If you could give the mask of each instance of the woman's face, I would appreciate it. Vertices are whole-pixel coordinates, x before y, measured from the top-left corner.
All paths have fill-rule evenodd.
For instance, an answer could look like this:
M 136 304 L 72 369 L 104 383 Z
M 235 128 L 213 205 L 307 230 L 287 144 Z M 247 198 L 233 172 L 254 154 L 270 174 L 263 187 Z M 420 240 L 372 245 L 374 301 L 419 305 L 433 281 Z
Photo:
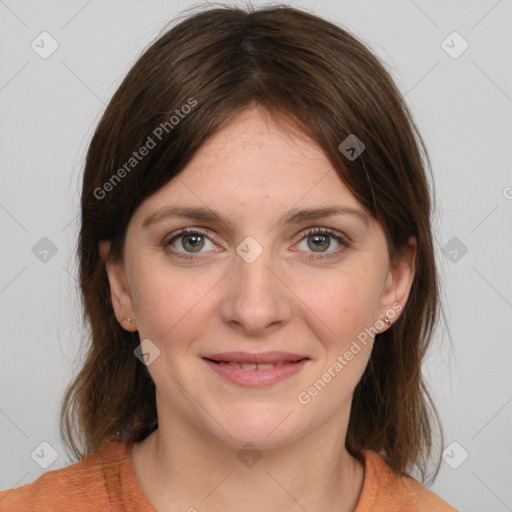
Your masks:
M 107 265 L 116 317 L 126 330 L 137 329 L 148 356 L 148 369 L 156 385 L 159 422 L 176 422 L 237 448 L 249 442 L 261 448 L 278 447 L 330 425 L 347 425 L 353 392 L 370 357 L 374 334 L 389 327 L 379 319 L 385 314 L 392 320 L 406 302 L 413 276 L 414 245 L 399 264 L 391 267 L 383 229 L 365 214 L 364 210 L 336 173 L 319 147 L 289 134 L 263 118 L 259 110 L 253 108 L 241 114 L 204 144 L 181 174 L 143 202 L 132 217 L 127 230 L 124 261 Z M 100 243 L 103 258 L 108 250 L 108 243 Z M 338 209 L 338 213 L 322 214 L 321 209 Z M 254 361 L 263 361 L 266 365 L 254 367 Z M 249 364 L 243 368 L 234 363 Z

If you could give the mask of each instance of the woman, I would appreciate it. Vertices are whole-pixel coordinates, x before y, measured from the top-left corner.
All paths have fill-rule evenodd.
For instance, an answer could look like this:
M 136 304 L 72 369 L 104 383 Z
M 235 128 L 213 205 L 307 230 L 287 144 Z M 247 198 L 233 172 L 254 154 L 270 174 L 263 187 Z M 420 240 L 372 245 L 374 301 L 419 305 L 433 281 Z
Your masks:
M 456 510 L 409 475 L 416 470 L 425 478 L 437 417 L 421 375 L 421 364 L 439 315 L 438 284 L 430 223 L 432 206 L 424 145 L 401 95 L 378 59 L 346 30 L 308 13 L 285 6 L 259 9 L 213 8 L 189 16 L 154 42 L 132 68 L 107 107 L 89 147 L 83 180 L 81 229 L 79 243 L 80 279 L 85 315 L 91 330 L 91 344 L 84 366 L 66 394 L 62 410 L 62 432 L 79 463 L 43 474 L 36 482 L 0 494 L 1 510 L 218 511 L 222 510 L 441 511 Z

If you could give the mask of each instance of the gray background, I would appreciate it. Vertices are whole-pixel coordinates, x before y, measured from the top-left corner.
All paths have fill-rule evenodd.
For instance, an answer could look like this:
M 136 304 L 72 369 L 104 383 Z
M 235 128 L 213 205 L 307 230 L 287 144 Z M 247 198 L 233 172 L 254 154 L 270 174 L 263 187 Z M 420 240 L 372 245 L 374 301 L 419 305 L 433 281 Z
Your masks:
M 512 510 L 512 421 L 511 350 L 512 276 L 509 257 L 512 252 L 512 175 L 510 163 L 512 98 L 511 35 L 512 6 L 510 1 L 363 1 L 302 1 L 289 4 L 310 10 L 351 30 L 384 60 L 412 109 L 431 155 L 440 209 L 435 226 L 451 340 L 446 330 L 440 330 L 425 369 L 444 427 L 447 449 L 440 473 L 432 489 L 459 510 L 494 512 Z M 57 416 L 64 389 L 78 368 L 81 334 L 74 251 L 77 232 L 80 177 L 86 148 L 102 110 L 137 56 L 169 20 L 193 3 L 164 1 L 0 1 L 0 155 L 0 218 L 1 240 L 0 291 L 0 331 L 2 351 L 0 367 L 0 490 L 31 482 L 47 470 L 39 466 L 57 457 L 49 469 L 57 469 L 70 463 L 59 437 Z M 47 52 L 51 43 L 44 31 L 58 42 L 58 49 L 45 60 L 31 48 L 32 41 Z M 466 41 L 470 47 L 459 55 Z

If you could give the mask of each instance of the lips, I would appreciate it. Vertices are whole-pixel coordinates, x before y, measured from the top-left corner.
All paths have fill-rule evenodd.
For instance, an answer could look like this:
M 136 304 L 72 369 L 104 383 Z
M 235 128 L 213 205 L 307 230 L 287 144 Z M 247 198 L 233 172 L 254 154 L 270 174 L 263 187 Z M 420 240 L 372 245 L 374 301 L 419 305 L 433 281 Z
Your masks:
M 276 367 L 281 366 L 288 364 L 292 364 L 291 362 L 273 363 L 239 363 L 229 361 L 231 362 L 218 362 L 218 364 L 223 365 L 227 365 L 245 370 L 269 370 Z
M 218 363 L 230 364 L 243 367 L 245 365 L 268 365 L 279 366 L 284 364 L 293 363 L 309 358 L 306 356 L 294 353 L 284 352 L 275 352 L 256 353 L 238 352 L 225 352 L 203 356 L 203 358 Z M 255 369 L 253 367 L 246 369 Z
M 287 379 L 300 372 L 310 361 L 309 357 L 297 354 L 284 352 L 269 352 L 256 354 L 243 352 L 225 352 L 201 357 L 214 372 L 225 380 L 240 386 L 252 388 L 270 386 Z

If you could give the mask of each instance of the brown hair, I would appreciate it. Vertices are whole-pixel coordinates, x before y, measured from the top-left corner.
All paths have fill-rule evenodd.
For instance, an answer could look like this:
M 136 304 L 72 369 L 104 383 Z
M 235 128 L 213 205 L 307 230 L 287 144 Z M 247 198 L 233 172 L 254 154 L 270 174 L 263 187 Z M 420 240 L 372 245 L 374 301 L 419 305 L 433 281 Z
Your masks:
M 256 104 L 277 120 L 311 137 L 324 151 L 337 173 L 363 206 L 383 227 L 392 261 L 400 254 L 411 234 L 417 238 L 416 273 L 407 304 L 392 327 L 376 337 L 369 364 L 355 390 L 346 441 L 348 451 L 361 460 L 361 449 L 373 449 L 385 457 L 393 470 L 406 475 L 416 465 L 423 481 L 433 445 L 432 419 L 440 422 L 420 370 L 441 311 L 431 228 L 433 189 L 426 171 L 431 172 L 427 151 L 401 94 L 379 59 L 346 30 L 309 13 L 285 6 L 236 8 L 221 6 L 191 14 L 158 38 L 135 63 L 113 96 L 94 133 L 86 156 L 81 203 L 81 226 L 78 245 L 80 287 L 84 308 L 84 321 L 90 325 L 90 344 L 81 370 L 66 392 L 61 409 L 61 436 L 77 458 L 88 456 L 109 440 L 141 441 L 157 428 L 155 386 L 145 366 L 132 353 L 141 340 L 121 327 L 113 313 L 106 270 L 97 248 L 100 240 L 112 241 L 112 258 L 122 258 L 125 233 L 131 216 L 141 202 L 178 174 L 206 139 L 244 109 Z M 351 161 L 337 147 L 352 133 L 366 145 L 363 154 Z M 143 158 L 135 159 L 132 154 L 151 140 L 155 144 Z M 434 476 L 439 471 L 440 455 Z

